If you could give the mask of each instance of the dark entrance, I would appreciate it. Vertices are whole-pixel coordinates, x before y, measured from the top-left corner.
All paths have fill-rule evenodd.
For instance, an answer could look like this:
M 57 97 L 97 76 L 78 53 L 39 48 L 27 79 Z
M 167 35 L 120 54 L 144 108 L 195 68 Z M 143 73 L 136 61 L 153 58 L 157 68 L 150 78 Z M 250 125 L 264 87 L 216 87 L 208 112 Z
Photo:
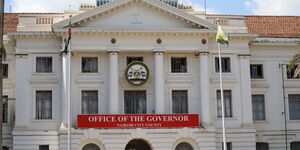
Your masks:
M 89 144 L 85 145 L 82 149 L 83 150 L 100 150 L 100 148 L 95 144 Z
M 135 140 L 131 140 L 126 146 L 125 150 L 151 150 L 151 149 L 148 143 L 143 140 L 137 139 L 133 139 Z

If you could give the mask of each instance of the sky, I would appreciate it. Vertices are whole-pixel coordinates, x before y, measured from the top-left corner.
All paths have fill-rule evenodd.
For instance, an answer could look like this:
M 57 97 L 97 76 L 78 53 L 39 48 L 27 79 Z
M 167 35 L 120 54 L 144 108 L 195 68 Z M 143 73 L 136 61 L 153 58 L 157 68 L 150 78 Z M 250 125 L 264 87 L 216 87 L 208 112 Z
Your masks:
M 206 0 L 206 4 L 207 12 L 211 14 L 221 14 L 244 15 L 279 15 L 300 16 L 300 0 Z M 78 10 L 78 6 L 80 2 L 91 3 L 96 0 L 5 0 L 5 11 L 8 12 L 62 12 L 65 10 Z M 178 0 L 182 3 L 187 4 L 192 4 L 196 11 L 204 11 L 204 0 Z

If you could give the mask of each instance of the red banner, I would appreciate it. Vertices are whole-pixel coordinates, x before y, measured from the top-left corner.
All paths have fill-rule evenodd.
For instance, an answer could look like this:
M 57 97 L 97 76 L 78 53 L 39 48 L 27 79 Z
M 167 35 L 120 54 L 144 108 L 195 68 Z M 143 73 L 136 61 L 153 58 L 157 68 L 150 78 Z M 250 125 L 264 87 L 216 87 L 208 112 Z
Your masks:
M 199 125 L 199 115 L 197 114 L 167 114 L 149 115 L 137 114 L 135 115 L 78 115 L 77 118 L 77 127 L 80 128 L 151 128 L 172 127 L 198 127 Z

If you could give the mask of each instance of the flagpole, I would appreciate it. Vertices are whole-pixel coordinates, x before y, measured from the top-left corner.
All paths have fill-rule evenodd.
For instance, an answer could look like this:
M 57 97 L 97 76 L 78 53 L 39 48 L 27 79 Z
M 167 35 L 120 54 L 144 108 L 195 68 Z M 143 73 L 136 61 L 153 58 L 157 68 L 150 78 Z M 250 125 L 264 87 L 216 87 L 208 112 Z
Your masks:
M 68 102 L 68 150 L 71 150 L 71 81 L 70 83 L 71 79 L 70 80 L 71 76 L 71 52 L 72 54 L 71 49 L 71 39 L 69 42 L 69 49 L 67 54 L 68 56 L 68 75 L 67 79 L 68 85 L 68 90 L 67 88 L 68 96 L 67 100 Z M 71 17 L 72 17 L 70 14 L 70 24 L 71 22 Z M 69 28 L 71 28 L 71 23 L 70 26 Z M 71 34 L 70 32 L 70 34 L 69 37 Z
M 222 67 L 221 56 L 221 52 L 220 43 L 218 43 L 218 47 L 219 63 L 219 69 L 220 85 L 221 97 L 221 101 L 222 117 L 222 123 L 223 143 L 224 150 L 227 150 L 226 136 L 225 123 L 225 116 L 224 101 L 223 85 Z

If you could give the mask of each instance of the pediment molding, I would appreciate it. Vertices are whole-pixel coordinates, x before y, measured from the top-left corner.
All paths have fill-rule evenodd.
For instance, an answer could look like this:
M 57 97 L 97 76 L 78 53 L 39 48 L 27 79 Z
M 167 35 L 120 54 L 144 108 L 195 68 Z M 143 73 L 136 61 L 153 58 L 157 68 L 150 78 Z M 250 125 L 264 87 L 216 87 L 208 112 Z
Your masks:
M 170 17 L 173 17 L 181 22 L 192 26 L 196 29 L 212 29 L 216 30 L 216 25 L 210 23 L 205 20 L 178 9 L 172 6 L 170 6 L 161 2 L 157 0 L 116 0 L 112 2 L 105 5 L 103 5 L 91 10 L 72 17 L 71 18 L 71 23 L 73 27 L 75 27 L 85 23 L 90 22 L 101 17 L 103 17 L 109 14 L 119 10 L 123 8 L 128 7 L 134 4 L 139 4 L 154 9 L 154 10 Z M 55 30 L 57 30 L 65 28 L 69 26 L 69 19 L 66 19 L 62 21 L 54 24 L 53 23 L 52 28 Z

